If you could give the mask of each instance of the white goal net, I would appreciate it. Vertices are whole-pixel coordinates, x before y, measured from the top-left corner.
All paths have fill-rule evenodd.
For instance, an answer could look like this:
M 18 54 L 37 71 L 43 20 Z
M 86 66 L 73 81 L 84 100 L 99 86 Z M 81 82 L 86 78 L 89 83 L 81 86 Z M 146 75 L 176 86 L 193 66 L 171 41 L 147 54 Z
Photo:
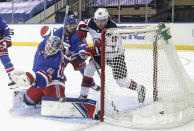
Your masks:
M 172 41 L 168 32 L 167 33 L 167 28 L 161 28 L 165 25 L 151 25 L 135 27 L 117 28 L 105 30 L 102 34 L 102 39 L 104 47 L 102 47 L 102 63 L 101 67 L 102 75 L 101 108 L 101 121 L 104 121 L 129 127 L 144 128 L 167 128 L 181 125 L 194 118 L 194 98 L 193 94 L 194 90 L 194 85 L 193 83 L 185 71 L 178 57 Z M 146 88 L 145 95 L 145 99 L 143 103 L 138 101 L 138 88 L 141 89 L 141 84 Z

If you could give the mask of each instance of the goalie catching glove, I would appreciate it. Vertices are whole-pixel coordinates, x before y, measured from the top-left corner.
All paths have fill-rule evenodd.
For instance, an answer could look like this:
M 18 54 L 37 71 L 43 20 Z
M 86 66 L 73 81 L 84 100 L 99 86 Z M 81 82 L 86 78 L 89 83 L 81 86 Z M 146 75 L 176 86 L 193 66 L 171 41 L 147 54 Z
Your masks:
M 34 83 L 35 79 L 35 74 L 29 72 L 19 71 L 13 71 L 15 72 L 11 73 L 11 76 L 14 82 L 16 83 L 17 87 L 23 87 L 28 88 Z

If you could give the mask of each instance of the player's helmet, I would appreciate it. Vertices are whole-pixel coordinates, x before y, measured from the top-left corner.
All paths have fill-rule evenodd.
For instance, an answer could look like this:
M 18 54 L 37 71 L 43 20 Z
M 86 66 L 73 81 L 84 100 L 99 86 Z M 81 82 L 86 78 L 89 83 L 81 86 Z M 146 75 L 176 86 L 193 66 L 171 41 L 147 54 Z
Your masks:
M 46 42 L 45 47 L 45 52 L 47 56 L 49 56 L 57 54 L 61 47 L 61 43 L 62 43 L 59 37 L 55 36 L 50 36 Z
M 67 16 L 65 20 L 65 24 L 76 24 L 76 20 L 74 16 L 72 15 L 68 15 L 70 16 Z
M 109 14 L 106 8 L 98 8 L 95 13 L 94 16 L 94 21 L 97 20 L 108 20 Z

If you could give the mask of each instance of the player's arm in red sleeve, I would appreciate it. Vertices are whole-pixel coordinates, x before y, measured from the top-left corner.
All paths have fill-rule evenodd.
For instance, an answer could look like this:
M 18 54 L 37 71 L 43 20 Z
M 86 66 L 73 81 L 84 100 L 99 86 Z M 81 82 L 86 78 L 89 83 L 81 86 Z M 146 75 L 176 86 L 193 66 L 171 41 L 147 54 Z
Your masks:
M 76 32 L 79 38 L 79 39 L 83 41 L 87 36 L 88 28 L 86 21 L 80 21 L 79 25 L 78 23 L 77 31 Z

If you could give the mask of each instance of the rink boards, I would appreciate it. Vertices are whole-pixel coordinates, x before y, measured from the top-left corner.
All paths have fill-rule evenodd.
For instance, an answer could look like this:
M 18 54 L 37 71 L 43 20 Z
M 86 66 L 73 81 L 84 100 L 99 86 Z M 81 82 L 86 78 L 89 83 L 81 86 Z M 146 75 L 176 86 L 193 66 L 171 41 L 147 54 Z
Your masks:
M 64 26 L 61 24 L 24 24 L 26 25 L 20 24 L 16 24 L 18 25 L 9 25 L 10 29 L 11 29 L 10 34 L 12 37 L 12 41 L 14 46 L 36 46 L 43 40 L 43 36 L 48 35 L 48 34 L 53 32 L 57 29 Z M 173 23 L 175 24 L 166 23 L 167 26 L 171 28 L 171 35 L 172 33 L 174 43 L 176 43 L 176 49 L 185 50 L 194 50 L 194 23 Z M 126 39 L 125 46 L 126 48 L 130 48 L 136 46 L 140 49 L 142 44 L 150 44 L 144 39 L 145 35 L 133 35 L 135 36 L 128 35 L 130 36 L 126 36 L 125 41 Z M 125 24 L 118 24 L 117 23 L 118 27 L 135 26 L 142 26 L 146 24 L 142 23 L 135 23 L 137 24 L 131 23 L 127 23 Z M 92 46 L 93 42 L 91 36 L 88 34 L 87 40 L 88 44 Z M 157 23 L 150 23 L 146 25 L 153 24 L 159 24 Z

